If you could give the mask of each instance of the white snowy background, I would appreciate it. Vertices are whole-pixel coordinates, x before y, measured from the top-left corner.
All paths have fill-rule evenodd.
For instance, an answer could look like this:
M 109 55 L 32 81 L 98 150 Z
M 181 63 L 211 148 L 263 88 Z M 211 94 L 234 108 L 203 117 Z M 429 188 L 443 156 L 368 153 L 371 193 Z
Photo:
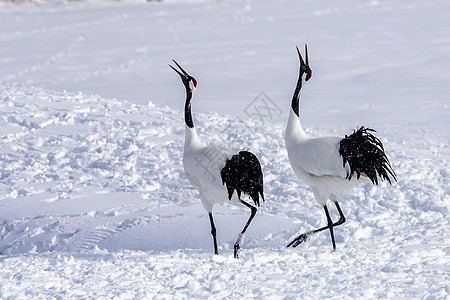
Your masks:
M 278 299 L 359 298 L 450 299 L 450 112 L 450 1 L 376 1 L 288 0 L 120 2 L 96 1 L 67 2 L 38 0 L 31 3 L 0 2 L 0 299 L 140 298 L 174 299 L 239 298 Z M 294 236 L 327 223 L 309 188 L 295 176 L 289 165 L 284 144 L 284 129 L 298 73 L 297 45 L 302 49 L 307 42 L 313 76 L 302 92 L 302 123 L 313 136 L 349 134 L 360 125 L 376 128 L 399 179 L 397 184 L 361 185 L 339 200 L 348 221 L 336 229 L 337 251 L 333 252 L 328 232 L 319 233 L 295 249 L 284 248 Z M 200 203 L 198 192 L 188 184 L 182 168 L 184 88 L 177 74 L 167 66 L 175 58 L 199 83 L 193 103 L 194 123 L 203 142 L 251 150 L 260 158 L 265 176 L 265 201 L 247 232 L 239 261 L 233 258 L 233 244 L 248 217 L 249 209 L 227 203 L 214 207 L 220 255 L 214 256 L 208 217 Z M 337 212 L 331 208 L 332 217 L 337 218 Z

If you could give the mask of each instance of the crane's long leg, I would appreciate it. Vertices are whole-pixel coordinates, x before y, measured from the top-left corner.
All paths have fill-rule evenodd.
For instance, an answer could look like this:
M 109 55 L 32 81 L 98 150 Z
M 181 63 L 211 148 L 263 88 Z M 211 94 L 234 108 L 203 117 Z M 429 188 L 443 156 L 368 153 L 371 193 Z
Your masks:
M 239 201 L 246 206 L 251 209 L 251 214 L 246 224 L 240 234 L 234 246 L 234 256 L 235 258 L 239 258 L 239 254 L 240 246 L 243 244 L 244 240 L 244 235 L 249 225 L 256 214 L 257 210 L 257 208 L 242 200 Z
M 218 255 L 218 251 L 216 235 L 216 229 L 213 218 L 212 211 L 210 214 L 209 212 L 209 216 L 211 227 L 211 233 L 213 237 L 214 249 L 215 255 Z
M 334 233 L 333 226 L 333 222 L 330 216 L 327 206 L 325 204 L 324 209 L 327 219 L 327 223 L 329 228 L 331 239 L 332 240 L 333 250 L 337 249 L 336 248 Z
M 333 223 L 330 216 L 329 215 L 328 208 L 324 204 L 324 209 L 327 216 L 328 224 L 328 225 L 321 228 L 310 231 L 307 232 L 302 234 L 296 238 L 287 245 L 287 247 L 296 247 L 303 242 L 306 241 L 309 236 L 315 233 L 320 232 L 329 228 L 332 239 L 333 247 L 334 251 L 336 249 L 334 237 L 333 230 L 334 227 L 342 224 L 346 221 L 345 217 L 337 201 L 334 201 L 335 204 L 340 216 L 340 218 L 337 222 Z

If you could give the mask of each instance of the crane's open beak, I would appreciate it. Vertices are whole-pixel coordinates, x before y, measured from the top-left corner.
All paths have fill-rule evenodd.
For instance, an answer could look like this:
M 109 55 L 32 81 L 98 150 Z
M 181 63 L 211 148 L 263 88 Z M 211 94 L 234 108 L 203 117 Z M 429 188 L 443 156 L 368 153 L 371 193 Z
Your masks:
M 178 67 L 181 71 L 181 72 L 179 71 L 171 65 L 169 64 L 170 67 L 179 74 L 182 78 L 186 78 L 190 77 L 184 69 L 174 60 L 173 61 Z
M 182 80 L 182 81 L 186 88 L 191 87 L 189 88 L 194 89 L 197 87 L 197 83 L 196 79 L 191 76 L 174 60 L 173 61 L 180 70 L 180 71 L 176 69 L 176 68 L 169 64 L 169 65 L 173 70 L 179 74 Z M 193 86 L 190 86 L 191 82 Z
M 309 66 L 309 62 L 308 53 L 307 44 L 305 44 L 305 54 L 306 64 L 302 57 L 298 48 L 299 47 L 296 47 L 298 55 L 299 55 L 300 63 L 300 70 L 301 74 L 304 73 L 302 74 L 306 73 L 305 81 L 307 81 L 311 78 L 312 74 L 312 72 Z
M 306 64 L 302 57 L 298 48 L 298 46 L 296 46 L 297 51 L 299 56 L 300 61 L 302 65 L 309 66 L 308 52 L 307 48 L 307 44 L 305 44 L 305 52 Z

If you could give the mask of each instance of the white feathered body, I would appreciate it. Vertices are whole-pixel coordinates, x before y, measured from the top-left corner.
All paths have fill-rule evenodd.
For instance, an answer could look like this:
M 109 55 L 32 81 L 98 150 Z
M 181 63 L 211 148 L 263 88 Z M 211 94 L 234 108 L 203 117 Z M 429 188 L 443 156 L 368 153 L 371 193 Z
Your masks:
M 226 186 L 222 183 L 221 171 L 225 165 L 226 161 L 238 152 L 229 148 L 213 146 L 209 145 L 207 146 L 202 143 L 198 137 L 194 128 L 190 128 L 186 126 L 185 135 L 185 142 L 183 160 L 184 171 L 190 183 L 199 190 L 202 203 L 207 212 L 211 212 L 214 204 L 229 201 Z M 240 202 L 239 198 L 237 197 L 237 193 L 233 193 L 231 200 L 233 202 Z
M 311 187 L 316 199 L 321 205 L 325 205 L 328 199 L 336 201 L 339 194 L 349 190 L 358 184 L 370 181 L 367 177 L 361 176 L 358 180 L 355 175 L 351 180 L 346 179 L 350 171 L 349 163 L 343 164 L 343 159 L 339 153 L 341 137 L 325 137 L 311 138 L 302 129 L 299 118 L 291 109 L 285 137 L 285 141 L 291 166 L 298 177 Z

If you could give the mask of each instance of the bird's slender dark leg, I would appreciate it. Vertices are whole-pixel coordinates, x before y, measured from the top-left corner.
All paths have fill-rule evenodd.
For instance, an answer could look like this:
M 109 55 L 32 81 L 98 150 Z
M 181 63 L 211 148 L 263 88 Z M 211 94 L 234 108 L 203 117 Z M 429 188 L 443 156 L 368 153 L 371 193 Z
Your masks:
M 346 220 L 340 207 L 337 201 L 334 201 L 340 216 L 340 218 L 336 223 L 332 223 L 331 219 L 329 216 L 328 210 L 326 206 L 324 206 L 324 209 L 327 216 L 328 224 L 328 225 L 321 228 L 310 231 L 307 232 L 302 234 L 296 238 L 287 245 L 287 247 L 296 247 L 303 242 L 306 241 L 309 236 L 315 233 L 320 232 L 327 229 L 330 229 L 330 231 L 332 238 L 333 245 L 333 249 L 335 249 L 335 245 L 334 236 L 332 229 L 336 226 L 343 224 Z M 331 220 L 331 225 L 330 223 Z
M 334 201 L 335 204 L 340 216 L 340 219 L 335 223 L 335 227 L 337 225 L 339 225 L 343 224 L 346 220 L 346 219 L 337 201 Z
M 212 211 L 210 214 L 209 212 L 209 216 L 211 227 L 211 233 L 213 237 L 214 249 L 215 256 L 216 255 L 218 255 L 218 249 L 216 235 L 216 229 L 213 218 Z
M 329 229 L 331 237 L 333 248 L 334 251 L 336 248 L 334 233 L 333 228 L 333 222 L 330 216 L 328 209 L 326 205 L 324 205 L 324 209 L 327 219 Z
M 333 250 L 337 250 L 336 249 L 335 239 L 333 231 L 333 227 L 343 224 L 346 220 L 340 207 L 337 201 L 334 201 L 335 204 L 340 216 L 340 218 L 337 222 L 333 224 L 328 212 L 328 210 L 325 205 L 325 210 L 327 217 L 328 222 L 328 226 L 330 226 L 330 232 L 333 246 Z
M 234 256 L 235 258 L 239 258 L 239 251 L 240 247 L 242 244 L 244 239 L 244 235 L 249 225 L 256 214 L 257 210 L 257 208 L 242 200 L 239 201 L 246 206 L 251 209 L 251 214 L 246 224 L 240 234 L 234 246 Z

